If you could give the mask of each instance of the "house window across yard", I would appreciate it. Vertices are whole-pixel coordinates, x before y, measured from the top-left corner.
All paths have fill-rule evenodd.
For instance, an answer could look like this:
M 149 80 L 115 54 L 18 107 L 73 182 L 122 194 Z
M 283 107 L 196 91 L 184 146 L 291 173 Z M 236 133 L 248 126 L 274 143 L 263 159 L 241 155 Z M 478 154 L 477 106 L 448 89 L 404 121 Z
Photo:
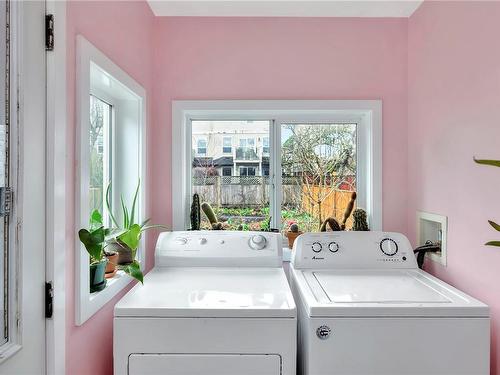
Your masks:
M 256 176 L 256 167 L 248 166 L 240 166 L 239 168 L 239 172 L 240 176 Z
M 174 207 L 174 229 L 190 229 L 189 212 L 193 193 L 198 193 L 201 202 L 209 203 L 218 222 L 227 230 L 262 230 L 274 228 L 284 233 L 295 223 L 303 233 L 321 231 L 321 224 L 333 216 L 340 224 L 353 193 L 357 196 L 354 207 L 366 209 L 371 229 L 381 231 L 381 101 L 336 101 L 214 101 L 174 102 L 173 164 L 183 163 L 189 170 L 182 170 L 182 176 L 189 179 L 187 184 L 173 181 Z M 200 147 L 199 139 L 206 139 L 206 153 L 202 155 L 195 151 Z M 212 229 L 207 216 L 202 212 L 202 229 Z M 179 155 L 192 155 L 191 160 L 179 161 Z M 346 229 L 352 228 L 352 215 L 346 222 Z M 225 152 L 228 144 L 232 145 L 231 154 Z
M 197 144 L 197 154 L 200 155 L 206 155 L 207 153 L 207 141 L 204 139 L 198 139 Z
M 230 137 L 223 137 L 223 153 L 230 154 L 232 153 L 232 138 Z
M 269 137 L 264 137 L 262 141 L 263 142 L 262 149 L 263 154 L 269 154 Z

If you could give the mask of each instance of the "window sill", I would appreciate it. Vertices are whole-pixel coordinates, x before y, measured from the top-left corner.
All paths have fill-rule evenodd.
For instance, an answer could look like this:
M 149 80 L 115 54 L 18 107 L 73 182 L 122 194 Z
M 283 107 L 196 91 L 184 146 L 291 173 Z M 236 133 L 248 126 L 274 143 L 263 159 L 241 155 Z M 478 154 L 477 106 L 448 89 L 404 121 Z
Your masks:
M 134 280 L 122 271 L 118 271 L 116 275 L 113 278 L 107 279 L 107 285 L 102 291 L 90 293 L 88 283 L 88 277 L 86 280 L 87 282 L 80 283 L 80 297 L 76 311 L 76 324 L 81 325 L 100 309 L 122 290 L 130 283 Z
M 0 346 L 0 364 L 7 360 L 13 356 L 20 350 L 21 350 L 22 346 L 18 344 L 10 342 L 8 342 Z

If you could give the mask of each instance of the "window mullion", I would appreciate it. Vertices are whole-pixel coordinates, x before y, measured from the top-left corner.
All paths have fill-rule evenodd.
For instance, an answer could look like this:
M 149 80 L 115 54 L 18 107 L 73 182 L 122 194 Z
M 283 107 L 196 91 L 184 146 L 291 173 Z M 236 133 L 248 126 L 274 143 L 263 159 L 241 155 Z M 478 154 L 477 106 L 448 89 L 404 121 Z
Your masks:
M 274 118 L 270 123 L 271 128 L 270 135 L 270 155 L 271 161 L 270 170 L 271 168 L 270 177 L 270 187 L 272 226 L 275 228 L 281 229 L 281 201 L 282 193 L 281 189 L 282 185 L 281 176 L 281 122 Z

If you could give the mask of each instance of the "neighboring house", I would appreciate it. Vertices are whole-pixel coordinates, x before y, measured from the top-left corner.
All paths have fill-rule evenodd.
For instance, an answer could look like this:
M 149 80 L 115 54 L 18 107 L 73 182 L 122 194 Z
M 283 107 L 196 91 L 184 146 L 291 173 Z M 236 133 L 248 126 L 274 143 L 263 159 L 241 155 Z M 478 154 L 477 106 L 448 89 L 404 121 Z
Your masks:
M 248 122 L 228 121 L 224 123 L 207 121 L 195 121 L 193 125 L 192 135 L 193 169 L 193 176 L 199 177 L 204 176 L 269 176 L 269 133 L 265 129 L 269 122 L 263 121 Z

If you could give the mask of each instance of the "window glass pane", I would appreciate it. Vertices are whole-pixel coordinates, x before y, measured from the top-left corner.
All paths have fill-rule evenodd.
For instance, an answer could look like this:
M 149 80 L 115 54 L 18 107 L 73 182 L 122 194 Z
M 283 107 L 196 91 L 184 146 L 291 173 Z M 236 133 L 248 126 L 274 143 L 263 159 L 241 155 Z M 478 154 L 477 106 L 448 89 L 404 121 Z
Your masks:
M 356 191 L 356 124 L 283 124 L 281 130 L 282 190 L 282 229 L 287 230 L 292 223 L 297 223 L 300 231 L 319 231 L 322 221 L 333 216 L 340 224 L 353 191 Z M 350 228 L 352 224 L 352 218 L 348 219 L 345 227 Z
M 264 168 L 269 169 L 269 157 L 263 157 L 262 150 L 256 148 L 255 140 L 269 137 L 270 125 L 269 121 L 192 121 L 192 142 L 193 148 L 191 193 L 199 193 L 201 202 L 208 202 L 212 207 L 218 221 L 222 223 L 223 228 L 229 230 L 260 230 L 268 226 L 269 219 L 269 178 L 261 174 Z M 202 228 L 207 229 L 212 228 L 206 216 L 202 211 Z M 201 155 L 198 151 L 200 138 L 205 140 L 205 153 Z M 239 145 L 231 155 L 227 155 L 224 148 L 233 145 Z
M 110 180 L 110 168 L 111 162 L 110 158 L 111 152 L 110 136 L 111 128 L 111 120 L 112 106 L 92 95 L 91 94 L 90 99 L 90 166 L 89 170 L 90 180 L 90 210 L 98 209 L 103 215 L 105 220 L 107 220 L 107 210 L 103 210 L 103 206 L 107 185 Z

